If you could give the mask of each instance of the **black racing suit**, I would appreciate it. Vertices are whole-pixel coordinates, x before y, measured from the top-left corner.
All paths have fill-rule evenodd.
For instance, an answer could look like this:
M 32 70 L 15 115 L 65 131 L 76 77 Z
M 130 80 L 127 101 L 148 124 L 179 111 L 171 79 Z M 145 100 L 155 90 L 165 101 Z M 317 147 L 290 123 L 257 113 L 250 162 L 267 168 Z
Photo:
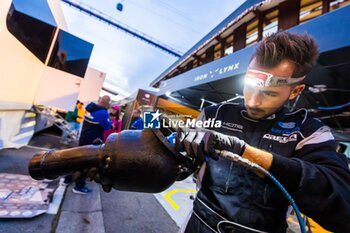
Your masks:
M 273 160 L 270 172 L 283 184 L 293 197 L 301 212 L 312 218 L 325 228 L 337 232 L 350 232 L 350 174 L 347 164 L 336 155 L 334 138 L 328 127 L 318 120 L 307 117 L 306 109 L 302 109 L 288 113 L 284 108 L 266 119 L 257 121 L 249 118 L 243 104 L 228 103 L 223 105 L 206 108 L 202 114 L 205 119 L 214 118 L 222 121 L 222 128 L 212 129 L 221 133 L 238 137 L 254 147 L 273 153 Z M 218 226 L 221 232 L 286 232 L 287 225 L 286 216 L 289 204 L 279 189 L 266 178 L 262 179 L 254 173 L 241 165 L 220 157 L 218 161 L 208 159 L 201 188 L 194 203 L 193 213 L 187 225 L 185 232 L 219 232 Z M 244 225 L 243 230 L 233 230 L 237 224 Z M 260 231 L 249 231 L 249 227 Z

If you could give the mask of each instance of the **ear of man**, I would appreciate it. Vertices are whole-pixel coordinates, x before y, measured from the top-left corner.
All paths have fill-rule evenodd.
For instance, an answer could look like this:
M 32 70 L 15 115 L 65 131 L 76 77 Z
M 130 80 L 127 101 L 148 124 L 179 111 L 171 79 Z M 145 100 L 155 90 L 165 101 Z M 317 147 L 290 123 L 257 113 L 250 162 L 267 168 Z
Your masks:
M 296 86 L 295 86 L 291 93 L 289 97 L 289 100 L 293 100 L 294 99 L 305 89 L 305 85 L 304 84 L 300 84 Z

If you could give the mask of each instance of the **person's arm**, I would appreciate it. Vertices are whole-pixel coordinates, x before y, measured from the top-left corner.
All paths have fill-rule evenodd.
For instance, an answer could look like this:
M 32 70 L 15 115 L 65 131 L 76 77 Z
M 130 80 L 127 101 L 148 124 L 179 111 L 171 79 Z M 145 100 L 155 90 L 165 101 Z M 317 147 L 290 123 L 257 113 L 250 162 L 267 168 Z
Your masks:
M 130 129 L 135 130 L 137 129 L 136 126 L 137 119 L 133 121 L 130 127 Z
M 131 126 L 130 128 L 132 129 L 141 130 L 145 127 L 143 127 L 143 122 L 142 118 L 138 118 L 138 119 L 134 121 L 134 122 Z
M 342 159 L 338 157 L 335 151 L 335 142 L 331 133 L 328 127 L 324 126 L 319 128 L 313 133 L 305 138 L 298 144 L 293 158 L 289 159 L 273 153 L 273 160 L 270 168 L 270 172 L 283 182 L 285 183 L 298 174 L 292 169 L 298 165 L 289 165 L 299 163 L 300 171 L 300 175 L 299 182 L 293 184 L 292 194 L 301 211 L 308 216 L 312 218 L 326 229 L 337 232 L 350 232 L 350 174 L 348 166 Z M 305 130 L 310 130 L 311 125 Z
M 117 120 L 116 129 L 116 131 L 117 133 L 121 132 L 122 124 L 122 120 Z
M 243 141 L 235 137 L 226 136 L 222 134 L 216 134 L 218 137 L 215 138 L 213 134 L 211 138 L 208 138 L 203 136 L 201 140 L 207 141 L 211 141 L 213 147 L 221 147 L 220 149 L 226 149 L 234 153 L 239 154 L 243 157 L 259 165 L 267 170 L 270 170 L 274 160 L 273 174 L 276 169 L 274 167 L 284 167 L 280 171 L 278 176 L 282 179 L 287 181 L 285 186 L 289 190 L 292 188 L 296 188 L 299 184 L 301 176 L 301 166 L 299 162 L 274 154 L 268 152 L 251 146 Z M 206 108 L 200 114 L 196 119 L 204 121 L 208 118 L 206 111 L 210 108 Z M 206 153 L 214 159 L 218 157 L 218 156 L 214 150 L 213 153 Z M 194 140 L 190 141 L 191 147 L 197 143 Z M 219 146 L 217 142 L 220 137 L 220 141 Z M 211 146 L 206 146 L 205 150 Z M 201 156 L 200 153 L 195 156 Z M 284 164 L 280 166 L 281 162 Z
M 112 125 L 110 121 L 109 115 L 107 111 L 102 111 L 99 118 L 99 122 L 101 126 L 104 130 L 108 130 L 112 128 Z
M 292 158 L 287 158 L 281 155 L 275 153 L 271 153 L 252 147 L 246 144 L 246 148 L 243 154 L 243 157 L 257 164 L 270 171 L 291 193 L 297 204 L 302 212 L 313 219 L 327 229 L 338 232 L 350 232 L 350 173 L 346 163 L 337 156 L 335 149 L 335 143 L 328 127 L 323 126 L 317 130 L 298 144 L 295 154 Z
M 72 115 L 72 116 L 75 120 L 76 121 L 78 117 L 78 109 L 75 107 L 74 111 Z
M 332 142 L 327 142 L 304 146 L 301 150 L 297 151 L 293 160 L 300 163 L 301 167 L 301 176 L 300 181 L 294 194 L 295 202 L 299 205 L 302 212 L 313 219 L 327 229 L 337 232 L 350 232 L 350 174 L 347 165 L 335 154 L 335 144 L 333 140 Z M 278 171 L 280 165 L 276 164 L 271 167 Z

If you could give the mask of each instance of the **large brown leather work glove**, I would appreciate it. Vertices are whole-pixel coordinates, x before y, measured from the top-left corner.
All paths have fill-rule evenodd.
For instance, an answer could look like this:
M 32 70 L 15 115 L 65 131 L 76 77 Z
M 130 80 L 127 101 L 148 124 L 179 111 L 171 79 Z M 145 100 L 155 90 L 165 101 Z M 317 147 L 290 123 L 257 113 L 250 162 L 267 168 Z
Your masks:
M 243 156 L 242 155 L 245 149 L 245 142 L 237 137 L 225 135 L 214 131 L 202 129 L 190 129 L 178 128 L 175 144 L 175 149 L 181 152 L 184 151 L 188 154 L 186 155 L 194 159 L 195 163 L 200 164 L 204 162 L 207 154 L 211 159 L 217 160 L 219 156 L 219 151 L 224 150 Z

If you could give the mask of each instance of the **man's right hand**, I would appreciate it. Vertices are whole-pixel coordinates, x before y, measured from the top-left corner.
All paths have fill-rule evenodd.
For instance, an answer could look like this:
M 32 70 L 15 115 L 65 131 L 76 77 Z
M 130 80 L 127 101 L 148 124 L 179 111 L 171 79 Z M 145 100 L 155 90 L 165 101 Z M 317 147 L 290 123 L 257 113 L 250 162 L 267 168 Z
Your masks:
M 214 139 L 211 143 L 208 139 L 212 133 L 210 131 L 206 131 L 197 129 L 192 129 L 178 128 L 175 143 L 175 149 L 180 152 L 186 152 L 187 156 L 193 159 L 195 163 L 200 164 L 204 162 L 207 155 L 216 160 L 219 158 L 215 152 L 214 145 Z
M 202 129 L 186 129 L 180 128 L 177 130 L 177 134 L 175 142 L 175 147 L 177 151 L 181 152 L 185 151 L 187 155 L 193 159 L 197 164 L 205 162 L 205 156 L 207 155 L 216 161 L 219 157 L 219 150 L 225 150 L 242 156 L 245 149 L 245 142 L 237 137 L 225 135 L 214 131 Z

